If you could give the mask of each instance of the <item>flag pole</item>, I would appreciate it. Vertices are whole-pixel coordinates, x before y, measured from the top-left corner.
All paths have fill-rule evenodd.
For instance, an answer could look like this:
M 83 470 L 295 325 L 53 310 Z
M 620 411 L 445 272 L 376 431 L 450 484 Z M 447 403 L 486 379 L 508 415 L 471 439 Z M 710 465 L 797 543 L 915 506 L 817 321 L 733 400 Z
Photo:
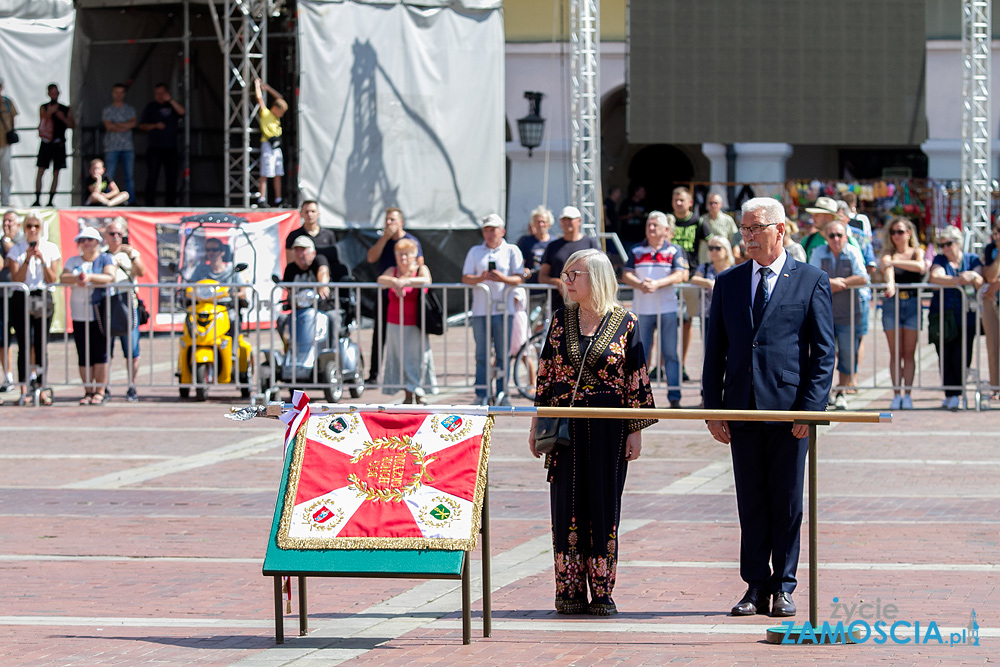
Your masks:
M 825 412 L 809 411 L 675 409 L 661 408 L 645 408 L 641 409 L 619 408 L 500 406 L 375 404 L 368 405 L 309 403 L 312 414 L 386 413 L 391 414 L 431 414 L 450 413 L 518 417 L 551 417 L 629 419 L 710 420 L 768 422 L 790 422 L 811 423 L 819 421 L 829 421 L 859 423 L 891 423 L 892 413 L 848 411 Z M 293 407 L 290 403 L 271 402 L 264 406 L 255 406 L 252 416 L 276 418 Z M 232 408 L 232 413 L 236 414 L 248 408 Z

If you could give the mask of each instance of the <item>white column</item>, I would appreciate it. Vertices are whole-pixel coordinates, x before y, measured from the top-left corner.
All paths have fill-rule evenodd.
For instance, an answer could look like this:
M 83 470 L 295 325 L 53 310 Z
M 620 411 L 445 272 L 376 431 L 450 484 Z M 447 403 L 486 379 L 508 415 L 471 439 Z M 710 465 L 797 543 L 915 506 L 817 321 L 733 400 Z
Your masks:
M 735 143 L 734 148 L 737 155 L 736 172 L 736 180 L 740 182 L 782 182 L 786 180 L 786 166 L 787 160 L 793 153 L 792 145 L 785 143 Z

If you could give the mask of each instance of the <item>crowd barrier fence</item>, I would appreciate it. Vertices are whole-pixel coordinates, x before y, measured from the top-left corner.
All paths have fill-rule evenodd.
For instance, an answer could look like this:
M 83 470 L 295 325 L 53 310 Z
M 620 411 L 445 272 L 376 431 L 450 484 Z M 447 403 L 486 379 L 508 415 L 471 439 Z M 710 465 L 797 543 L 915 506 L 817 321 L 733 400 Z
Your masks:
M 136 343 L 142 354 L 137 368 L 126 362 L 124 382 L 120 372 L 107 384 L 117 392 L 123 387 L 176 387 L 182 396 L 192 392 L 198 397 L 214 387 L 224 368 L 250 364 L 245 373 L 235 372 L 228 385 L 243 396 L 266 397 L 295 388 L 322 390 L 330 399 L 330 365 L 339 372 L 341 387 L 357 399 L 364 390 L 381 390 L 387 383 L 383 369 L 375 385 L 365 382 L 372 343 L 361 336 L 369 320 L 362 308 L 362 291 L 375 295 L 370 337 L 406 350 L 405 332 L 399 327 L 395 340 L 386 337 L 386 290 L 377 283 L 327 283 L 336 312 L 337 343 L 327 347 L 321 364 L 318 355 L 304 373 L 288 378 L 278 377 L 275 354 L 296 359 L 301 355 L 298 310 L 318 309 L 320 283 L 276 283 L 264 299 L 249 286 L 234 283 L 211 286 L 200 301 L 194 299 L 198 286 L 173 283 L 115 284 L 107 287 L 156 303 L 157 335 L 148 324 L 135 333 L 136 319 L 129 318 L 126 335 L 102 341 L 109 361 L 116 343 L 130 357 Z M 1000 313 L 996 294 L 989 300 L 980 292 L 927 283 L 906 285 L 907 292 L 885 297 L 883 284 L 849 287 L 854 296 L 867 289 L 872 296 L 866 302 L 868 322 L 863 351 L 851 347 L 849 365 L 859 370 L 856 389 L 951 391 L 961 393 L 962 407 L 989 408 L 989 398 L 999 390 L 997 372 Z M 537 361 L 552 314 L 553 286 L 532 284 L 505 288 L 497 301 L 485 285 L 431 283 L 421 294 L 418 329 L 429 349 L 438 383 L 424 388 L 430 394 L 442 389 L 462 391 L 485 390 L 490 403 L 503 403 L 513 391 L 532 399 Z M 84 329 L 82 377 L 74 366 L 77 358 L 69 328 L 72 322 L 71 297 L 73 289 L 85 289 L 88 304 L 95 288 L 56 284 L 49 288 L 64 290 L 66 332 L 51 335 L 47 327 L 39 327 L 43 353 L 52 345 L 61 345 L 60 355 L 43 354 L 41 367 L 47 358 L 59 358 L 62 368 L 29 368 L 29 375 L 45 381 L 26 381 L 36 398 L 49 385 L 92 385 L 90 327 Z M 199 346 L 181 347 L 196 327 L 197 317 L 189 318 L 192 304 L 201 303 L 208 314 L 226 313 L 252 351 L 252 359 L 242 360 L 240 340 L 222 336 L 205 374 L 181 378 L 182 348 L 192 351 Z M 960 345 L 960 359 L 968 360 L 957 383 L 944 384 L 945 358 L 935 358 L 936 374 L 928 373 L 927 354 L 936 354 L 928 342 L 931 297 L 948 289 L 960 291 L 962 316 L 942 346 Z M 899 326 L 902 296 L 918 299 L 920 327 L 914 353 L 914 379 L 909 387 L 883 371 L 888 347 L 897 366 L 902 355 L 903 330 Z M 494 331 L 493 318 L 484 318 L 487 351 L 495 335 L 504 337 L 506 354 L 486 365 L 485 385 L 475 386 L 475 337 L 471 323 L 472 302 L 476 290 L 483 294 L 488 312 L 502 315 L 500 331 Z M 29 318 L 33 300 L 29 288 L 21 283 L 2 283 L 0 311 L 6 324 L 0 334 L 5 349 L 14 344 L 10 326 L 18 316 L 16 302 L 23 300 L 20 316 L 34 325 L 51 318 L 49 300 L 33 299 L 41 317 Z M 654 388 L 692 393 L 692 385 L 668 383 L 657 343 L 649 356 Z M 429 291 L 445 306 L 444 335 L 428 335 L 425 303 Z M 690 335 L 704 337 L 709 292 L 699 287 L 682 284 L 678 291 L 696 290 L 699 298 L 698 326 Z M 679 297 L 676 324 L 677 356 L 681 364 L 684 299 Z M 882 325 L 880 313 L 889 302 L 895 307 L 891 342 Z M 247 301 L 239 308 L 226 295 L 229 290 L 246 289 Z M 941 335 L 946 327 L 944 298 L 940 298 L 936 318 Z M 853 308 L 849 310 L 851 334 L 861 325 Z M 521 295 L 512 313 L 507 305 L 513 289 Z M 295 299 L 299 290 L 312 290 L 303 306 Z M 110 301 L 103 300 L 105 321 L 111 321 Z M 516 350 L 510 344 L 514 327 L 520 328 Z M 278 303 L 290 296 L 287 317 Z M 288 321 L 285 340 L 276 325 Z M 662 331 L 663 314 L 658 314 L 657 331 Z M 215 324 L 203 312 L 204 327 Z M 490 391 L 500 379 L 501 393 Z M 836 375 L 834 391 L 849 389 L 838 384 Z M 434 347 L 444 354 L 432 360 Z M 11 370 L 17 379 L 17 361 Z

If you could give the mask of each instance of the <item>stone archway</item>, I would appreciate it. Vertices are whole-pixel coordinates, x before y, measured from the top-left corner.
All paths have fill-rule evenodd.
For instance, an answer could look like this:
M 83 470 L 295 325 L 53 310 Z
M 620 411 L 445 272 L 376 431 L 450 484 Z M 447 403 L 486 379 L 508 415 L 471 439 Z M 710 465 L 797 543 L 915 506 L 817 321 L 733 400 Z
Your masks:
M 620 187 L 626 199 L 638 185 L 643 185 L 647 190 L 646 209 L 671 212 L 670 193 L 675 186 L 694 180 L 708 180 L 710 175 L 710 163 L 701 150 L 701 145 L 633 144 L 628 141 L 626 129 L 626 90 L 624 85 L 607 92 L 602 101 L 602 189 L 606 194 L 615 186 Z

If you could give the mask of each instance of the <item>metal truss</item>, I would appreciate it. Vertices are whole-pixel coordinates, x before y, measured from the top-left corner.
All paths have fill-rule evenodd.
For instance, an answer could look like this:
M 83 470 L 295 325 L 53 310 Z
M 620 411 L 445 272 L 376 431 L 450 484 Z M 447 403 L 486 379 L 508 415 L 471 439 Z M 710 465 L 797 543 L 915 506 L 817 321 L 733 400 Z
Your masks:
M 256 190 L 254 175 L 257 171 L 259 159 L 252 151 L 251 136 L 260 133 L 255 122 L 258 110 L 252 89 L 255 78 L 264 79 L 267 59 L 267 22 L 272 3 L 265 0 L 225 0 L 224 45 L 226 60 L 225 79 L 227 83 L 224 110 L 226 121 L 224 141 L 224 165 L 226 177 L 225 206 L 249 207 L 251 194 Z
M 988 242 L 990 234 L 991 168 L 990 120 L 991 44 L 991 0 L 963 0 L 962 32 L 963 86 L 962 145 L 961 150 L 962 172 L 961 214 L 965 237 L 965 250 L 977 253 Z
M 573 188 L 573 201 L 582 212 L 582 228 L 585 234 L 596 235 L 602 231 L 602 201 L 600 195 L 601 151 L 600 136 L 600 83 L 599 76 L 600 54 L 600 41 L 599 0 L 571 0 L 570 32 L 571 50 L 571 105 Z

